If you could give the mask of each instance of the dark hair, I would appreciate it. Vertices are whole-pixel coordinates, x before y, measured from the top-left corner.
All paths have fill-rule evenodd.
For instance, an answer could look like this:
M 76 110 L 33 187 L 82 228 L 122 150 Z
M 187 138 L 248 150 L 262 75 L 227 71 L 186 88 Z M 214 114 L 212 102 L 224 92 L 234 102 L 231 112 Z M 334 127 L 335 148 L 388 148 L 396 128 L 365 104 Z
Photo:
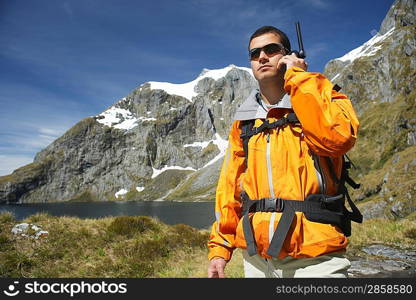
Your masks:
M 272 26 L 263 26 L 259 28 L 251 35 L 248 46 L 248 50 L 250 50 L 250 44 L 253 39 L 264 34 L 269 33 L 273 33 L 279 36 L 283 45 L 289 52 L 291 51 L 291 47 L 289 39 L 287 35 L 282 31 Z

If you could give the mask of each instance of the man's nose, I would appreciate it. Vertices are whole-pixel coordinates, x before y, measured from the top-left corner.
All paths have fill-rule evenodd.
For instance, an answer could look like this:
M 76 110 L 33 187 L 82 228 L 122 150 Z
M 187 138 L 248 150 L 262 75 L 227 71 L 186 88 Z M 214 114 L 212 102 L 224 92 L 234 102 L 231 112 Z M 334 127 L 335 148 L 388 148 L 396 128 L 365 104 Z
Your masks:
M 262 61 L 268 61 L 268 57 L 264 50 L 263 49 L 260 51 L 259 59 L 260 63 Z

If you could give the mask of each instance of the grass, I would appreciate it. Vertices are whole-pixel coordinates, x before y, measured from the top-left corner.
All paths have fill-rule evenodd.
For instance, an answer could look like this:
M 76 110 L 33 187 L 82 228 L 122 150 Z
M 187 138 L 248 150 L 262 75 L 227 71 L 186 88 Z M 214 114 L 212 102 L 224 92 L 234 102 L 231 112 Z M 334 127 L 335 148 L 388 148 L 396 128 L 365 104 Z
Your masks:
M 166 200 L 171 200 L 173 201 L 177 199 L 183 199 L 186 201 L 195 201 L 196 198 L 203 201 L 212 201 L 212 199 L 215 199 L 215 194 L 217 183 L 216 181 L 212 184 L 206 184 L 199 188 L 195 188 L 193 185 L 200 175 L 200 171 L 198 171 L 192 174 L 178 185 L 166 198 Z
M 71 217 L 54 217 L 44 213 L 35 214 L 22 221 L 16 221 L 12 213 L 0 213 L 0 277 L 59 278 L 87 277 L 130 278 L 203 278 L 207 276 L 207 269 L 208 265 L 206 244 L 209 234 L 209 230 L 199 230 L 183 224 L 173 225 L 167 225 L 155 219 L 148 217 L 114 217 L 98 219 L 82 219 Z M 10 230 L 14 225 L 23 222 L 36 224 L 49 232 L 49 236 L 37 240 L 13 235 Z M 227 266 L 227 277 L 243 277 L 241 252 L 236 250 L 233 259 Z
M 54 217 L 44 213 L 33 215 L 22 221 L 17 221 L 11 213 L 0 213 L 0 277 L 57 278 L 91 277 L 122 278 L 206 278 L 208 265 L 206 244 L 209 234 L 209 230 L 198 230 L 186 225 L 168 225 L 149 217 L 111 217 L 99 219 L 82 219 L 71 217 Z M 414 249 L 416 241 L 416 212 L 407 218 L 399 221 L 376 219 L 366 221 L 362 224 L 353 224 L 348 252 L 349 256 L 367 256 L 360 249 L 367 245 L 382 243 L 394 247 Z M 17 223 L 34 223 L 50 233 L 47 237 L 36 239 L 14 236 L 10 229 Z M 242 253 L 238 248 L 226 268 L 226 276 L 232 278 L 244 278 Z
M 382 218 L 370 219 L 363 222 L 362 224 L 352 223 L 352 234 L 349 240 L 350 243 L 348 247 L 348 251 L 349 255 L 356 255 L 361 256 L 365 254 L 359 250 L 363 247 L 374 244 L 382 244 L 391 246 L 395 248 L 408 249 L 416 250 L 416 212 L 405 218 L 397 221 L 395 220 L 389 220 Z
M 369 105 L 364 115 L 360 117 L 360 127 L 356 144 L 350 152 L 350 156 L 358 167 L 357 173 L 365 175 L 370 172 L 382 168 L 388 159 L 392 157 L 394 154 L 403 150 L 407 147 L 407 134 L 412 130 L 405 124 L 416 117 L 415 113 L 416 109 L 414 101 L 408 101 L 409 98 L 414 99 L 416 92 L 413 91 L 408 97 L 398 96 L 396 101 L 392 102 L 386 102 Z
M 0 218 L 0 277 L 38 277 L 42 278 L 59 277 L 113 277 L 137 277 L 141 278 L 152 277 L 159 277 L 161 273 L 168 277 L 174 270 L 177 259 L 191 257 L 206 252 L 207 231 L 199 231 L 189 226 L 181 224 L 170 226 L 149 217 L 116 217 L 97 219 L 82 219 L 71 217 L 54 217 L 47 214 L 37 214 L 19 222 L 9 213 L 1 213 Z M 12 235 L 11 230 L 15 224 L 24 222 L 33 223 L 40 226 L 50 234 L 46 237 L 39 239 L 26 238 Z M 192 275 L 198 266 L 190 264 L 188 271 Z
M 98 197 L 93 193 L 88 190 L 84 190 L 84 191 L 70 199 L 69 202 L 91 202 L 98 201 Z
M 396 153 L 385 162 L 382 168 L 373 170 L 362 177 L 352 176 L 357 182 L 361 183 L 360 189 L 356 190 L 350 189 L 352 198 L 355 199 L 365 197 L 363 202 L 372 202 L 385 201 L 387 204 L 384 214 L 387 218 L 398 218 L 391 213 L 392 206 L 398 203 L 402 204 L 401 217 L 411 214 L 416 206 L 416 191 L 415 187 L 416 181 L 416 163 L 415 156 L 416 146 L 410 146 L 403 150 Z

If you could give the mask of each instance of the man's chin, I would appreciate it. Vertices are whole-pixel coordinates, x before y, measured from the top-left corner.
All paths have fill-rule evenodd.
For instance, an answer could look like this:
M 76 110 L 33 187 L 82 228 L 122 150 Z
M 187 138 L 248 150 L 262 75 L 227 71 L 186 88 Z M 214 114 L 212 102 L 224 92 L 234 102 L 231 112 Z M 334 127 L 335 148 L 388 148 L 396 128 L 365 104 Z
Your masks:
M 259 74 L 257 74 L 256 78 L 258 81 L 262 81 L 277 80 L 279 78 L 279 74 L 275 72 L 263 72 Z

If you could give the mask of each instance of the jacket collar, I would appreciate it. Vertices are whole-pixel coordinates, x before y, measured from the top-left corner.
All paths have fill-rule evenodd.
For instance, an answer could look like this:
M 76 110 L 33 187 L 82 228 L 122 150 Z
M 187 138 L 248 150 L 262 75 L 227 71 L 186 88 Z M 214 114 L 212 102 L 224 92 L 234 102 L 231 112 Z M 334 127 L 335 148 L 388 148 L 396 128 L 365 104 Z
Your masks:
M 264 107 L 259 90 L 260 89 L 254 89 L 251 93 L 243 103 L 237 110 L 234 117 L 234 120 L 245 121 L 243 120 L 260 119 L 267 119 L 268 110 Z M 272 108 L 283 108 L 290 109 L 292 108 L 291 103 L 290 96 L 286 93 L 280 102 Z

